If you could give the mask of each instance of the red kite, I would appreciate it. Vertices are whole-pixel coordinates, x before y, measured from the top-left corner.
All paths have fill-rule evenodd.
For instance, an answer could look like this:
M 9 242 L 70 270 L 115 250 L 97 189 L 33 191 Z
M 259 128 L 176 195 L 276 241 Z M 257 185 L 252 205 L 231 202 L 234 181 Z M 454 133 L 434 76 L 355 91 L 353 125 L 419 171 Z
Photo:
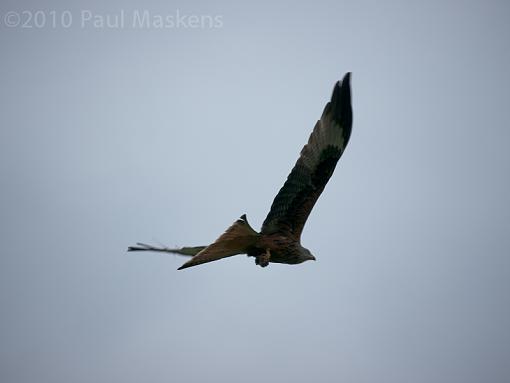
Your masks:
M 293 169 L 272 203 L 270 211 L 263 223 L 260 233 L 255 231 L 249 224 L 244 214 L 218 238 L 215 242 L 208 246 L 188 247 L 175 249 L 154 247 L 140 243 L 135 246 L 129 247 L 127 251 L 160 251 L 192 256 L 190 260 L 181 266 L 179 270 L 239 254 L 245 254 L 255 258 L 255 264 L 265 267 L 270 263 L 298 264 L 308 260 L 316 260 L 310 251 L 301 245 L 300 237 L 309 214 L 326 185 L 346 147 L 350 137 L 352 124 L 352 115 L 350 85 L 350 73 L 347 73 L 342 81 L 335 84 L 330 102 L 327 103 L 320 119 L 316 124 Z

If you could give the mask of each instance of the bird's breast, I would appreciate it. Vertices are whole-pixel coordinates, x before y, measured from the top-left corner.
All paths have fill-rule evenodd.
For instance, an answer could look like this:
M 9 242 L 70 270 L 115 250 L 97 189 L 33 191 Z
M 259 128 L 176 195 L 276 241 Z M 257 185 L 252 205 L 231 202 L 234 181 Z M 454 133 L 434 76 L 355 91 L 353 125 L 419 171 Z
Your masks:
M 256 248 L 249 252 L 248 255 L 255 256 L 265 253 L 268 248 L 271 254 L 270 261 L 272 263 L 280 263 L 291 264 L 298 263 L 296 258 L 297 254 L 296 252 L 297 242 L 293 239 L 281 234 L 271 234 L 267 235 L 262 235 L 257 243 Z

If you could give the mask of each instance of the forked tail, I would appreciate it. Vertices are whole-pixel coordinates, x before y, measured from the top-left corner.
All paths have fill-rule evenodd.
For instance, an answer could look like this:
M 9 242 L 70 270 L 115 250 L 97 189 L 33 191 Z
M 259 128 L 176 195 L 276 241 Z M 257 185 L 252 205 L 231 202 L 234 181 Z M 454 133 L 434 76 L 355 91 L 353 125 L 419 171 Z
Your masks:
M 182 255 L 187 256 L 194 256 L 204 249 L 206 248 L 206 246 L 186 247 L 178 248 L 158 247 L 142 243 L 137 243 L 136 246 L 130 246 L 127 251 L 145 251 L 164 252 Z

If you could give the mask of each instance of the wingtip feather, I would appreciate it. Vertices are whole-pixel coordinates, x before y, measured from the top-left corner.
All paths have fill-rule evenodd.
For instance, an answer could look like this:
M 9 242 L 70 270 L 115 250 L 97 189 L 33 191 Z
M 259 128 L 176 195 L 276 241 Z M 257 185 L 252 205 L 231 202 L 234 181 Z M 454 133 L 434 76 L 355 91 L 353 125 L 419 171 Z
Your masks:
M 351 94 L 350 86 L 350 82 L 351 72 L 347 72 L 342 80 L 336 83 L 332 94 L 329 108 L 327 108 L 332 114 L 332 118 L 337 121 L 342 125 L 349 129 L 352 124 Z
M 181 270 L 194 266 L 198 265 L 196 264 L 191 260 L 187 262 L 180 266 L 177 270 Z

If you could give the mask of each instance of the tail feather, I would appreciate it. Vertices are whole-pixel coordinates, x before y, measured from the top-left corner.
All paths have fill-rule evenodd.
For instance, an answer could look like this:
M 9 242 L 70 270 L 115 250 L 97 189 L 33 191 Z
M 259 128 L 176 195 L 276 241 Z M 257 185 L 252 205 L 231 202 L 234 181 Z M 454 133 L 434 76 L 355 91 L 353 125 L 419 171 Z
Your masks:
M 246 253 L 250 247 L 254 246 L 258 239 L 259 235 L 248 223 L 245 214 L 233 224 L 212 244 L 203 249 L 190 260 L 181 266 L 178 270 L 181 270 L 186 268 L 232 256 L 234 255 Z
M 164 252 L 182 255 L 187 256 L 194 256 L 204 249 L 206 248 L 206 246 L 186 247 L 179 248 L 157 247 L 150 245 L 142 243 L 137 243 L 136 246 L 130 246 L 127 251 L 145 251 Z

